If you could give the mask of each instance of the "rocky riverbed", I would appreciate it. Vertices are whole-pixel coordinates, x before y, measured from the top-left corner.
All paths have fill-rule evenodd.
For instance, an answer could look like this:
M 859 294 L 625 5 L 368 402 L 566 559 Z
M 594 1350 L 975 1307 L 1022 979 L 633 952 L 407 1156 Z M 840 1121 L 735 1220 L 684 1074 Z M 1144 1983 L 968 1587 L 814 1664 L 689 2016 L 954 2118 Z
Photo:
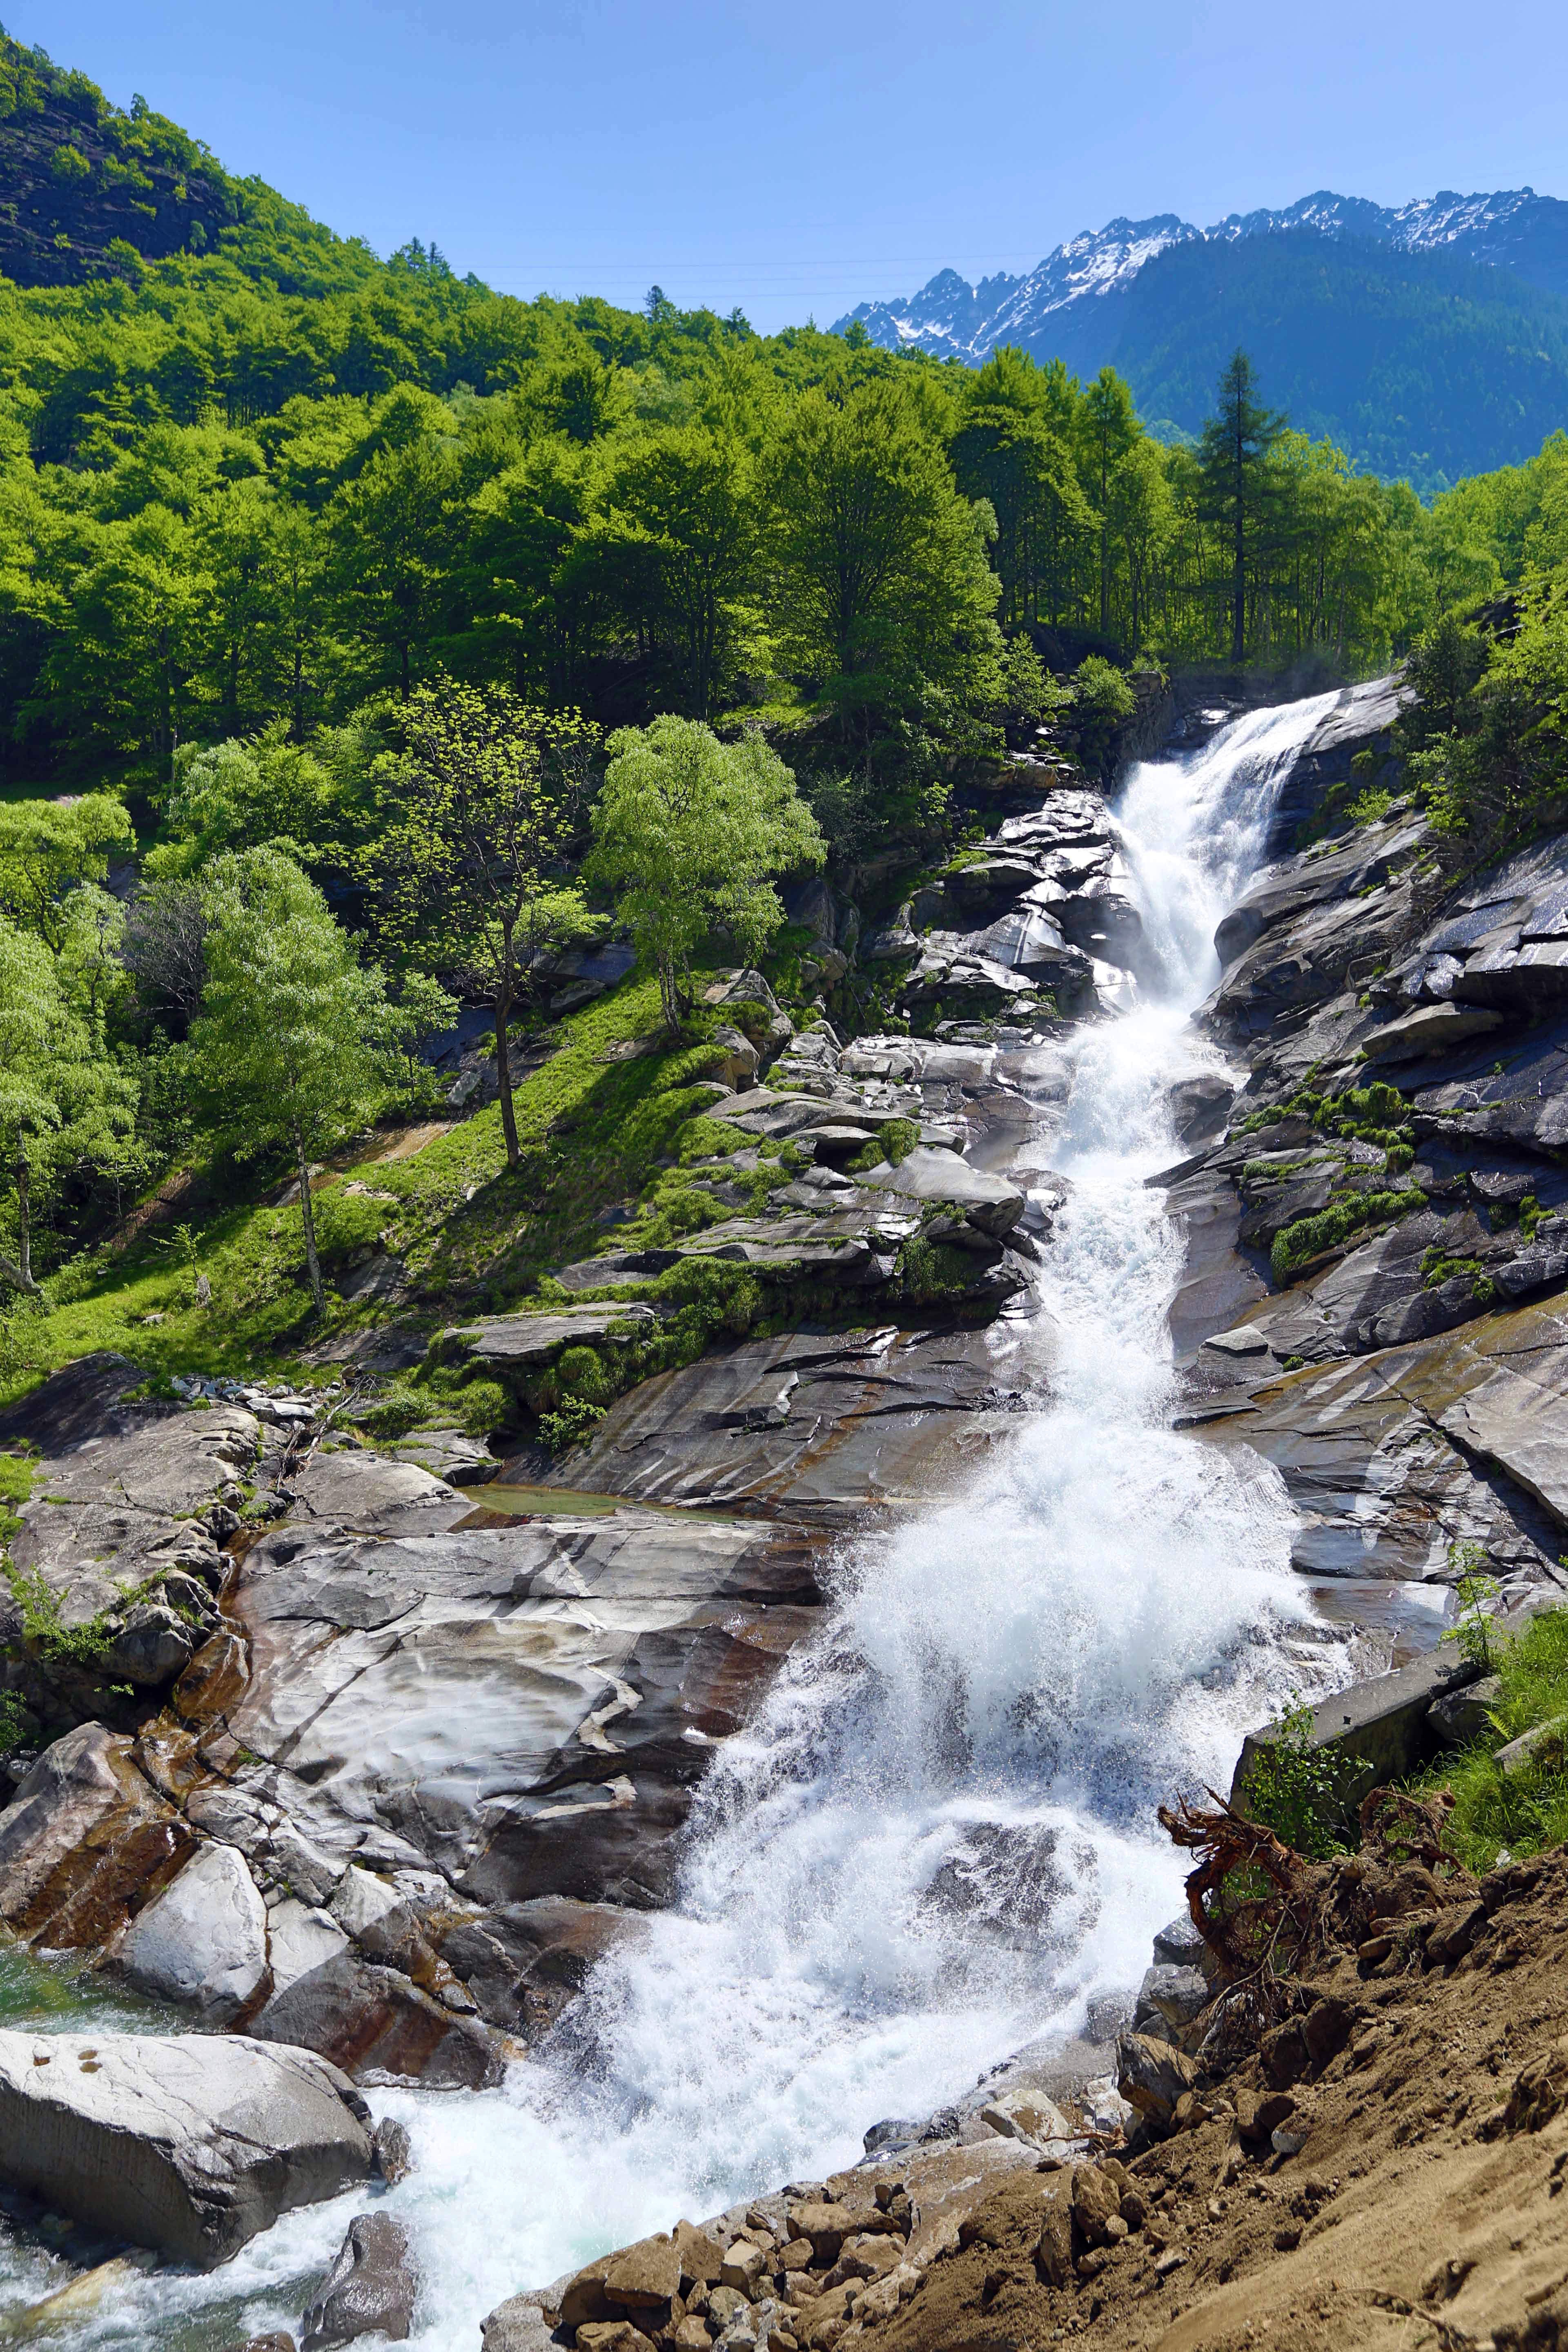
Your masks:
M 559 1271 L 565 1299 L 448 1328 L 433 1343 L 518 1394 L 574 1344 L 626 1345 L 662 1311 L 648 1286 L 694 1258 L 749 1269 L 778 1300 L 809 1294 L 814 1310 L 631 1388 L 564 1461 L 527 1447 L 502 1462 L 452 1431 L 373 1450 L 334 1426 L 327 1400 L 197 1385 L 182 1405 L 144 1401 L 139 1367 L 100 1357 L 61 1372 L 0 1423 L 38 1461 L 4 1625 L 7 1678 L 45 1727 L 0 1816 L 0 1919 L 38 1951 L 74 1950 L 196 2025 L 320 2056 L 351 2081 L 481 2090 L 552 2032 L 598 1960 L 673 1898 L 685 1822 L 715 1759 L 753 1718 L 787 1658 L 826 1627 L 846 1538 L 906 1524 L 971 1483 L 1051 1401 L 1053 1340 L 1037 1303 L 1068 1191 L 1050 1164 L 1071 1105 L 1077 1041 L 1156 986 L 1169 944 L 1151 927 L 1148 881 L 1105 799 L 1052 775 L 1048 790 L 879 930 L 818 885 L 802 904 L 826 981 L 873 967 L 921 1034 L 735 1034 L 710 1111 L 748 1139 L 693 1171 L 728 1215 L 671 1243 L 616 1245 Z M 1432 1640 L 1465 1546 L 1479 1546 L 1513 1607 L 1558 1590 L 1568 1470 L 1562 1423 L 1568 1182 L 1559 1169 L 1568 1078 L 1568 854 L 1549 844 L 1447 889 L 1421 815 L 1397 800 L 1377 824 L 1295 846 L 1357 751 L 1386 756 L 1396 681 L 1325 699 L 1272 780 L 1268 865 L 1219 926 L 1222 971 L 1171 1097 L 1179 1162 L 1151 1180 L 1184 1238 L 1171 1318 L 1180 1374 L 1176 1422 L 1237 1463 L 1271 1465 L 1297 1514 L 1291 1564 L 1329 1612 L 1372 1629 L 1373 1664 Z M 1109 2042 L 1126 2011 L 1073 2053 L 1027 2053 L 961 2111 L 910 2126 L 900 2193 L 937 2214 L 953 2182 L 916 2198 L 911 2166 L 947 2166 L 954 2181 L 1125 2122 Z M 773 2280 L 774 2352 L 790 2352 L 791 2208 L 862 2197 L 837 2176 L 703 2225 L 718 2258 L 766 2232 L 756 2278 L 682 2278 L 655 2302 L 681 2352 L 758 2323 L 712 2300 Z M 859 2222 L 811 2234 L 801 2292 L 883 2287 L 886 2247 L 919 2231 Z M 1173 1946 L 1139 2011 L 1178 2039 L 1195 1992 Z M 631 2352 L 637 2303 L 606 2292 L 578 2317 L 589 2352 Z M 784 1140 L 796 1171 L 757 1207 L 758 1150 Z M 719 998 L 767 1009 L 760 974 L 734 973 Z M 508 2326 L 568 2326 L 538 2301 Z

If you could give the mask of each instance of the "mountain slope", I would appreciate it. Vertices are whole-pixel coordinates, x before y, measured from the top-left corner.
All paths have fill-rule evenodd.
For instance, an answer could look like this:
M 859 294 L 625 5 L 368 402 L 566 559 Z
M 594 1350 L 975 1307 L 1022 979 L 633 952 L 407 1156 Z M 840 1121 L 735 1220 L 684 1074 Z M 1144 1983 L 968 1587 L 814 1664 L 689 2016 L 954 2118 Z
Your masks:
M 1524 286 L 1513 274 L 1435 254 L 1418 257 L 1354 241 L 1329 246 L 1308 231 L 1226 247 L 1202 242 L 1167 250 L 1100 314 L 1104 356 L 1128 378 L 1143 415 L 1193 433 L 1202 425 L 1220 369 L 1239 341 L 1252 352 L 1269 399 L 1314 438 L 1326 433 L 1361 466 L 1432 493 L 1465 475 L 1526 459 L 1568 419 L 1568 302 Z M 1086 370 L 1095 356 L 1082 325 L 1076 365 Z
M 83 73 L 57 67 L 44 51 L 16 43 L 0 25 L 0 275 L 23 287 L 64 287 L 95 279 L 136 278 L 141 262 L 223 253 L 251 277 L 265 277 L 285 292 L 312 295 L 353 289 L 374 276 L 382 265 L 362 242 L 339 237 L 258 179 L 231 176 L 205 145 L 138 97 L 129 112 L 118 107 Z
M 1175 433 L 1197 430 L 1221 362 L 1239 341 L 1260 363 L 1269 396 L 1312 433 L 1328 432 L 1364 465 L 1432 492 L 1460 475 L 1525 458 L 1568 416 L 1568 204 L 1525 190 L 1465 198 L 1448 192 L 1394 210 L 1321 191 L 1283 210 L 1233 215 L 1204 231 L 1171 214 L 1136 222 L 1121 217 L 1063 244 L 1022 278 L 1001 273 L 974 288 L 946 269 L 908 301 L 863 304 L 838 323 L 840 332 L 858 320 L 875 343 L 979 363 L 1001 343 L 1018 343 L 1041 360 L 1060 356 L 1080 376 L 1112 363 L 1132 383 L 1145 417 Z

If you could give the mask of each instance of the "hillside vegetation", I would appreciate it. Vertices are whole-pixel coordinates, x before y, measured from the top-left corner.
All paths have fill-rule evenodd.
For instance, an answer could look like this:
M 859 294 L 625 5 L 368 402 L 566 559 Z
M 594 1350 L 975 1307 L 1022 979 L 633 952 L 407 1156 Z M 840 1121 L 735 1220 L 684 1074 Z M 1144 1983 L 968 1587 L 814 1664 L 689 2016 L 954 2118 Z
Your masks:
M 1022 754 L 1104 779 L 1180 666 L 1265 668 L 1283 693 L 1370 673 L 1411 654 L 1425 685 L 1412 772 L 1458 839 L 1512 838 L 1556 807 L 1568 530 L 1568 441 L 1425 505 L 1285 423 L 1245 354 L 1230 358 L 1197 446 L 1168 448 L 1143 430 L 1130 385 L 1005 350 L 978 370 L 875 350 L 861 332 L 755 334 L 742 315 L 500 297 L 416 243 L 384 262 L 216 161 L 142 104 L 121 115 L 83 79 L 0 38 L 0 139 L 28 238 L 27 190 L 52 189 L 28 284 L 0 278 L 0 1283 L 14 1377 L 137 1330 L 150 1357 L 301 1344 L 345 1272 L 392 1251 L 437 1307 L 521 1296 L 609 1214 L 657 1224 L 713 1213 L 665 1172 L 716 1055 L 693 975 L 714 962 L 763 969 L 795 1015 L 863 1026 L 888 1016 L 875 971 L 826 973 L 784 921 L 779 886 L 821 869 L 879 921 L 958 849 Z M 424 1152 L 368 1174 L 375 1137 L 446 1108 L 429 1058 L 462 1003 L 493 1024 L 496 1103 Z M 598 1053 L 640 1045 L 647 1057 L 595 1071 L 550 1009 L 581 954 L 628 938 L 637 974 L 578 1023 Z M 275 1209 L 258 1205 L 328 1160 L 349 1181 Z M 197 1324 L 196 1274 L 216 1271 L 224 1303 Z M 161 1227 L 127 1213 L 162 1187 Z

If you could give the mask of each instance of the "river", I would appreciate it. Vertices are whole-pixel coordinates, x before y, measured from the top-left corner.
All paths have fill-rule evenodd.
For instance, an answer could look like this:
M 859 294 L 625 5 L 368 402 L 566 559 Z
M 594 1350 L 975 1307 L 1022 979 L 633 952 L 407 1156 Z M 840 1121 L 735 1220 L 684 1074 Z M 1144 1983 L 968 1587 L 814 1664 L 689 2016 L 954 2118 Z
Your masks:
M 1217 979 L 1212 932 L 1261 857 L 1272 803 L 1294 754 L 1331 697 L 1239 718 L 1198 751 L 1135 767 L 1116 810 L 1124 854 L 1155 959 L 1132 1011 L 1073 1032 L 1066 1111 L 1023 1180 L 1064 1192 L 1031 1336 L 1040 1400 L 955 1500 L 844 1553 L 830 1626 L 788 1664 L 753 1724 L 718 1759 L 689 1830 L 680 1899 L 605 1959 L 554 2036 L 496 2093 L 372 2095 L 410 2125 L 418 2169 L 388 2200 L 414 2230 L 426 2281 L 420 2352 L 478 2352 L 479 2319 L 505 2296 L 655 2228 L 853 2161 L 872 2122 L 929 2114 L 1024 2043 L 1081 2031 L 1091 2001 L 1135 1989 L 1155 1929 L 1181 1906 L 1182 1864 L 1152 1818 L 1173 1789 L 1226 1782 L 1242 1732 L 1288 1690 L 1324 1673 L 1322 1632 L 1288 1561 L 1292 1517 L 1275 1474 L 1173 1431 L 1168 1306 L 1182 1267 L 1180 1238 L 1144 1178 L 1178 1157 L 1165 1101 L 1173 1081 L 1220 1063 L 1188 1018 Z M 299 2319 L 303 2292 L 339 2245 L 353 2200 L 289 2217 L 216 2279 L 151 2279 L 73 2341 L 203 2352 Z

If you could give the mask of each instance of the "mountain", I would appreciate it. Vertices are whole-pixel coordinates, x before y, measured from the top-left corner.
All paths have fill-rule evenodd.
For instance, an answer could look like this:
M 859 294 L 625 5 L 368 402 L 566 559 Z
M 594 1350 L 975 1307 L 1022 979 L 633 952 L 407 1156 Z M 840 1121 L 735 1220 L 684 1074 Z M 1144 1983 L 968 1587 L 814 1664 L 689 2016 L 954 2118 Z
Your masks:
M 382 266 L 362 241 L 340 238 L 258 179 L 232 176 L 203 143 L 137 97 L 128 111 L 113 104 L 85 73 L 58 67 L 44 51 L 15 41 L 0 25 L 0 276 L 25 287 L 64 287 L 96 279 L 137 279 L 142 262 L 224 252 L 244 271 L 266 276 L 284 292 L 315 295 L 365 284 Z
M 1131 381 L 1145 418 L 1174 438 L 1199 429 L 1220 364 L 1239 341 L 1261 366 L 1269 396 L 1308 431 L 1329 433 L 1362 464 L 1431 492 L 1459 475 L 1525 458 L 1568 416 L 1568 203 L 1524 190 L 1467 196 L 1447 192 L 1393 209 L 1321 191 L 1281 210 L 1234 215 L 1205 230 L 1169 214 L 1136 222 L 1121 217 L 1058 247 L 1026 277 L 1001 273 L 972 287 L 955 270 L 942 270 L 909 300 L 862 304 L 837 323 L 840 332 L 858 320 L 875 343 L 978 364 L 1001 343 L 1019 344 L 1042 361 L 1059 356 L 1080 376 L 1111 363 Z

